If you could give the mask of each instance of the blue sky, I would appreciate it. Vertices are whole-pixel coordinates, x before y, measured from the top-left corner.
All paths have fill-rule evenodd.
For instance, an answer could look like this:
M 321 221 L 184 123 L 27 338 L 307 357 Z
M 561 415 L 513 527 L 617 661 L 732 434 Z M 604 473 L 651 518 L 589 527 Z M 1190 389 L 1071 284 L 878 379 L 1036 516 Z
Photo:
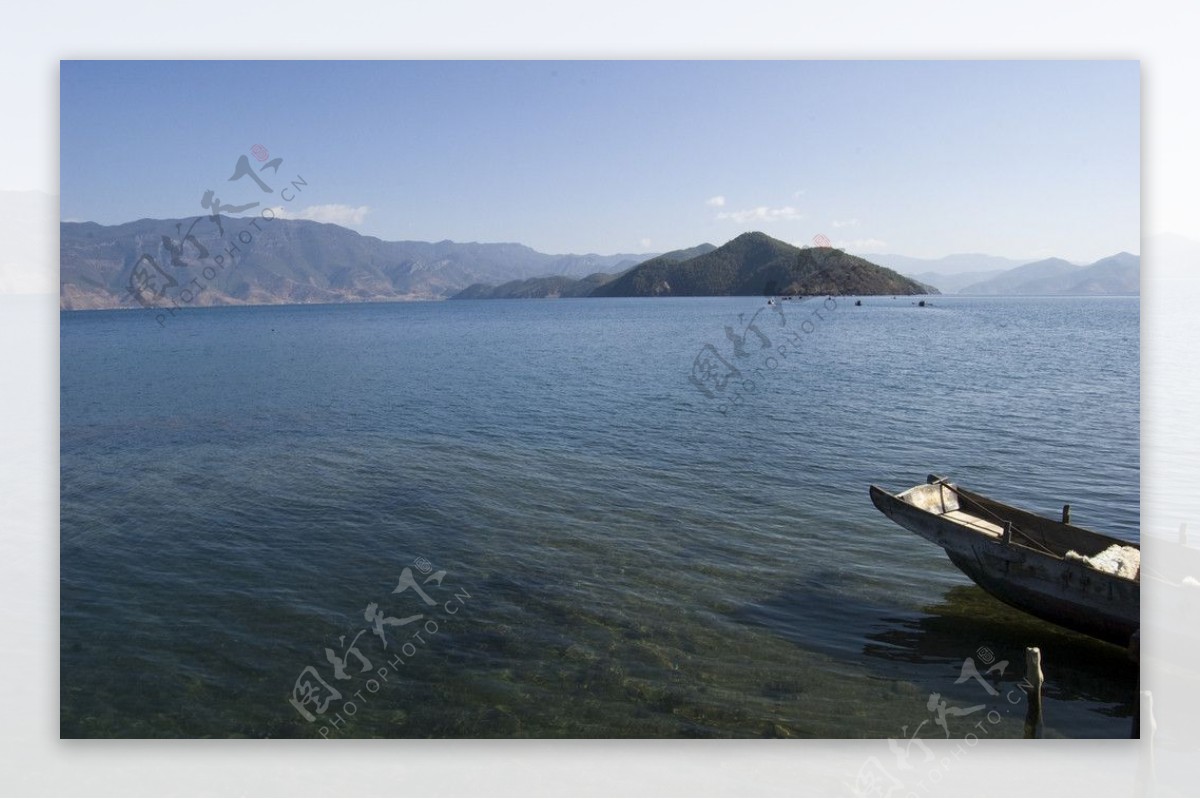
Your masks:
M 1029 259 L 1054 256 L 1085 262 L 1119 251 L 1139 252 L 1139 65 L 1133 61 L 519 62 L 65 62 L 61 64 L 61 211 L 63 219 L 116 223 L 146 217 L 188 217 L 205 213 L 199 200 L 210 188 L 222 202 L 277 207 L 286 215 L 330 221 L 386 239 L 522 242 L 544 252 L 649 252 L 724 241 L 751 229 L 802 245 L 820 234 L 855 253 L 886 252 L 926 257 L 973 251 Z M 275 191 L 264 193 L 247 178 L 229 182 L 239 156 L 261 168 L 250 149 L 258 143 L 283 163 L 259 175 Z M 308 184 L 285 202 L 279 189 L 298 175 Z

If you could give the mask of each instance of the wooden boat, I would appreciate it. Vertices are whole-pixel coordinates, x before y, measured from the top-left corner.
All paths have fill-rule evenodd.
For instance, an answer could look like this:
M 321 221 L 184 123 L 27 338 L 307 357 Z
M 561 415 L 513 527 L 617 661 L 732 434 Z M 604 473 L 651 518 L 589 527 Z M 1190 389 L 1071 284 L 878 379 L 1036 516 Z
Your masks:
M 972 492 L 931 474 L 926 482 L 895 495 L 872 484 L 870 494 L 874 505 L 894 522 L 944 548 L 951 561 L 988 593 L 1008 604 L 1053 623 L 1127 648 L 1140 625 L 1140 546 L 1069 524 L 1069 506 L 1064 507 L 1062 522 L 1042 517 Z

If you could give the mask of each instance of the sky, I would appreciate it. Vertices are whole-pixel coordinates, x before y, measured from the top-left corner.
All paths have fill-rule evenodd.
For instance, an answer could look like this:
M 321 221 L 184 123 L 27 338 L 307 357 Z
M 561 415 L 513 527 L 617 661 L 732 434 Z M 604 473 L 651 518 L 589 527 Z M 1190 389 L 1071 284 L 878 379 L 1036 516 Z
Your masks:
M 1137 61 L 501 61 L 62 61 L 60 70 L 61 214 L 64 220 L 114 224 L 146 217 L 198 217 L 206 191 L 224 205 L 258 204 L 245 211 L 332 222 L 387 240 L 519 242 L 548 253 L 647 253 L 725 241 L 752 229 L 801 246 L 822 237 L 852 252 L 934 258 L 953 253 L 984 253 L 1031 260 L 1054 256 L 1082 263 L 1140 247 L 1140 69 Z M 252 173 L 231 180 L 242 157 Z

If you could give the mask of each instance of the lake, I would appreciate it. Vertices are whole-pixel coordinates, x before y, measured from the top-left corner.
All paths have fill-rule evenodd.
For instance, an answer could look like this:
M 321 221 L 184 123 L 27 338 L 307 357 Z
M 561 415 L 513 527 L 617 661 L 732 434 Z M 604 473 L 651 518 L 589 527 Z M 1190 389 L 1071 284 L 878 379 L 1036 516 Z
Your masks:
M 960 737 L 980 721 L 991 737 L 1022 736 L 1024 647 L 1043 649 L 1046 737 L 1127 737 L 1134 707 L 1137 668 L 1121 651 L 1010 610 L 975 587 L 937 548 L 885 519 L 869 502 L 868 484 L 901 490 L 936 472 L 1003 501 L 1053 516 L 1070 501 L 1075 524 L 1139 541 L 1139 302 L 1137 298 L 945 298 L 920 307 L 909 297 L 820 298 L 768 307 L 762 298 L 587 299 L 185 309 L 160 325 L 141 311 L 64 312 L 61 318 L 61 727 L 62 737 L 912 737 Z

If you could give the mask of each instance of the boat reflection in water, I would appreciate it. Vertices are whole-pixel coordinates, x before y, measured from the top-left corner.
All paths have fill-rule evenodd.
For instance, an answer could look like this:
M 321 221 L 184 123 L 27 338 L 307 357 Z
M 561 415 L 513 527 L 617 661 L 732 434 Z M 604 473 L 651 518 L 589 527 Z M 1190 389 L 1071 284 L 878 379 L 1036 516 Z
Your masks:
M 1071 632 L 1039 620 L 999 602 L 975 586 L 956 586 L 947 591 L 939 603 L 924 608 L 925 614 L 909 619 L 895 619 L 893 626 L 867 633 L 863 653 L 870 659 L 895 665 L 950 665 L 957 669 L 968 656 L 980 661 L 979 649 L 989 650 L 995 662 L 1008 661 L 1000 685 L 1017 688 L 1024 677 L 1025 648 L 1036 645 L 1041 651 L 1045 678 L 1043 696 L 1047 704 L 1047 723 L 1053 726 L 1053 702 L 1093 702 L 1095 712 L 1112 718 L 1131 719 L 1136 705 L 1138 666 L 1124 651 L 1080 633 Z
M 1045 678 L 1042 691 L 1046 737 L 1121 738 L 1128 737 L 1136 707 L 1138 668 L 1125 650 L 1046 622 L 1003 604 L 973 584 L 951 586 L 937 601 L 913 611 L 856 596 L 853 583 L 845 574 L 829 571 L 798 582 L 783 593 L 742 610 L 741 621 L 763 626 L 804 650 L 813 651 L 863 671 L 882 698 L 872 707 L 878 724 L 873 736 L 908 737 L 923 720 L 934 721 L 936 703 L 967 709 L 984 707 L 961 719 L 950 718 L 948 728 L 959 739 L 990 711 L 1003 715 L 1003 724 L 987 727 L 990 737 L 1022 737 L 1027 706 L 1023 685 L 1027 647 L 1040 647 Z M 943 737 L 943 730 L 928 723 L 918 734 L 922 737 Z

